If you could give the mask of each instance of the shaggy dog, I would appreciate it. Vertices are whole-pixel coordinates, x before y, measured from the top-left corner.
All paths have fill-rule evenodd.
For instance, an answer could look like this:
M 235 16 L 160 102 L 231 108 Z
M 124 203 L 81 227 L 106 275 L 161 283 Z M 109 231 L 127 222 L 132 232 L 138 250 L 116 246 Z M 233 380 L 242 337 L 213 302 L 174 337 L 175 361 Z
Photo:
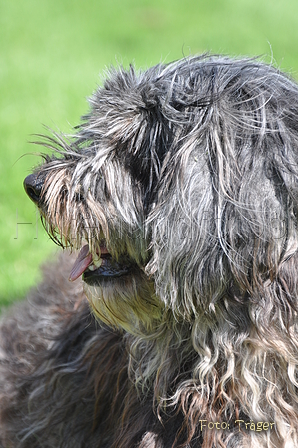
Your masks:
M 44 282 L 30 293 L 26 303 L 18 304 L 2 319 L 0 380 L 1 446 L 7 448 L 221 448 L 297 448 L 298 444 L 298 151 L 298 86 L 277 69 L 254 60 L 239 60 L 222 57 L 201 56 L 151 68 L 138 74 L 133 68 L 110 71 L 108 80 L 95 92 L 90 101 L 90 109 L 73 137 L 43 137 L 41 143 L 55 150 L 24 182 L 27 193 L 38 206 L 45 226 L 52 240 L 79 252 L 75 258 L 64 253 L 55 265 L 44 265 Z

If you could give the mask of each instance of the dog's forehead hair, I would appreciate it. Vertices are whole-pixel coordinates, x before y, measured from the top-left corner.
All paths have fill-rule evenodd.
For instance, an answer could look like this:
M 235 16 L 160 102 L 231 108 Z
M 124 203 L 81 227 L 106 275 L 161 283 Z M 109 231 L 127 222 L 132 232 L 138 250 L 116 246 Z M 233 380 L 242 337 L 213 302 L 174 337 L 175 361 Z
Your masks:
M 202 117 L 208 109 L 225 96 L 226 100 L 239 106 L 248 94 L 255 99 L 257 108 L 258 97 L 263 93 L 268 99 L 274 94 L 277 87 L 284 87 L 288 89 L 291 83 L 283 76 L 271 68 L 269 76 L 267 67 L 257 62 L 249 61 L 235 61 L 220 58 L 194 58 L 165 66 L 159 65 L 145 71 L 136 72 L 132 66 L 128 69 L 111 70 L 110 74 L 103 87 L 98 89 L 90 99 L 91 109 L 90 113 L 86 116 L 79 135 L 83 138 L 90 138 L 94 141 L 106 140 L 110 148 L 124 149 L 134 155 L 140 150 L 149 156 L 147 160 L 152 160 L 152 155 L 162 155 L 173 147 L 171 139 L 174 133 L 177 140 L 185 138 L 189 131 L 201 124 Z
M 230 134 L 235 133 L 234 139 L 241 138 L 240 150 L 245 148 L 245 139 L 250 139 L 253 132 L 256 136 L 266 132 L 262 124 L 264 110 L 270 111 L 273 106 L 282 110 L 283 92 L 292 92 L 293 82 L 273 68 L 269 68 L 255 60 L 232 60 L 227 58 L 202 56 L 186 59 L 166 65 L 160 64 L 147 70 L 137 72 L 132 66 L 128 69 L 111 69 L 107 79 L 102 87 L 97 90 L 90 99 L 90 112 L 84 117 L 75 141 L 72 146 L 76 149 L 77 154 L 83 156 L 79 169 L 84 173 L 84 165 L 93 172 L 97 172 L 103 164 L 116 158 L 134 178 L 138 180 L 149 190 L 155 185 L 161 173 L 181 165 L 180 158 L 188 158 L 194 147 L 193 141 L 205 142 L 200 146 L 207 148 L 209 142 L 214 136 L 213 130 L 217 128 L 218 138 L 224 138 L 223 134 L 229 129 Z M 288 115 L 289 124 L 293 125 L 293 119 Z M 209 156 L 213 157 L 211 149 Z

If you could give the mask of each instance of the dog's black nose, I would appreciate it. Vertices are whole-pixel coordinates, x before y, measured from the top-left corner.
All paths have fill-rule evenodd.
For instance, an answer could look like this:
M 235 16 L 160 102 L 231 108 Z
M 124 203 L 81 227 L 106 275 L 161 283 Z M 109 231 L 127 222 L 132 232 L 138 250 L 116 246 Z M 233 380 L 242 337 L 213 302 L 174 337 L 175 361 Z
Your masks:
M 25 178 L 24 183 L 24 187 L 26 192 L 30 198 L 34 203 L 39 204 L 40 202 L 42 188 L 44 183 L 42 178 L 41 177 L 34 174 L 30 174 Z

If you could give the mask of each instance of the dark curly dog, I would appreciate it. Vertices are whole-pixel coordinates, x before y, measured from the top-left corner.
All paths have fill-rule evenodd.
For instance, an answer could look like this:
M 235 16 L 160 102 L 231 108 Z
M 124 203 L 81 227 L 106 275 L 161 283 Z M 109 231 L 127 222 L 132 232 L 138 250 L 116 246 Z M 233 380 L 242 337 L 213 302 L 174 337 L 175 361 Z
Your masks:
M 111 71 L 109 78 L 90 100 L 91 108 L 73 137 L 43 137 L 41 143 L 54 150 L 54 156 L 44 156 L 44 163 L 25 179 L 25 190 L 38 206 L 45 226 L 51 238 L 63 246 L 80 251 L 76 259 L 64 253 L 54 266 L 45 265 L 43 283 L 33 290 L 24 304 L 18 304 L 1 322 L 1 446 L 7 448 L 169 448 L 173 447 L 236 448 L 298 448 L 298 434 L 298 87 L 291 79 L 274 68 L 255 61 L 203 56 L 186 59 L 137 73 L 134 69 Z

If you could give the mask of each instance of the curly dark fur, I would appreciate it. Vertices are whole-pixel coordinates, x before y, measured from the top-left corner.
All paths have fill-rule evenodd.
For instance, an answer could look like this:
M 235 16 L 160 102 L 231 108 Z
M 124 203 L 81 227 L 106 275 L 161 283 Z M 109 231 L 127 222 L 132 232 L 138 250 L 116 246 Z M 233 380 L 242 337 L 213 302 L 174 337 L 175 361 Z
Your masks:
M 90 101 L 91 109 L 72 138 L 48 137 L 41 143 L 55 150 L 25 183 L 28 194 L 38 204 L 47 232 L 57 243 L 74 250 L 88 244 L 84 257 L 91 260 L 81 282 L 68 283 L 67 276 L 76 277 L 69 255 L 64 254 L 55 266 L 46 266 L 44 282 L 2 320 L 0 368 L 0 439 L 4 448 L 81 448 L 86 447 L 115 448 L 298 448 L 298 323 L 297 319 L 298 275 L 298 88 L 295 82 L 275 68 L 254 60 L 201 56 L 154 67 L 138 73 L 133 69 L 112 70 L 103 87 L 96 91 Z

